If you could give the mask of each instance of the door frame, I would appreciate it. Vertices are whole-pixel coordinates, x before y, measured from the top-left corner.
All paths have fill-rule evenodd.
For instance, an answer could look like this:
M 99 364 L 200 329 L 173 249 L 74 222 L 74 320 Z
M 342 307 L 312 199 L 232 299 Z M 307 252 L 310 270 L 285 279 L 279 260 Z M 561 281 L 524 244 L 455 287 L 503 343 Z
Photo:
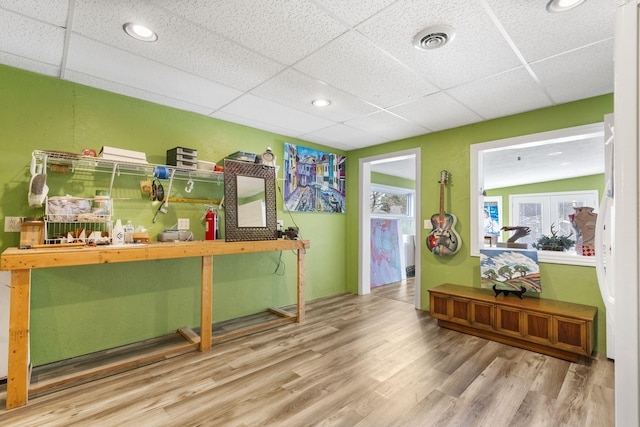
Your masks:
M 371 252 L 370 247 L 371 231 L 369 226 L 371 219 L 369 204 L 369 197 L 371 190 L 371 164 L 377 161 L 412 156 L 415 163 L 415 234 L 416 238 L 415 251 L 415 299 L 414 304 L 416 309 L 420 309 L 421 305 L 420 287 L 421 241 L 420 229 L 421 213 L 421 148 L 417 148 L 383 154 L 359 159 L 359 211 L 358 278 L 358 295 L 365 295 L 371 293 L 370 272 L 370 266 Z

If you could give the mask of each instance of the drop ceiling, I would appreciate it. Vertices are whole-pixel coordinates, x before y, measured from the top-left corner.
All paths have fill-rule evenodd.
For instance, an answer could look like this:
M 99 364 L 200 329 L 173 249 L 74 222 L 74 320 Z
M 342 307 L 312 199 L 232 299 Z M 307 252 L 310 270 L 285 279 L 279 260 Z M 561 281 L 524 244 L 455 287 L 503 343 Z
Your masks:
M 510 1 L 506 0 L 157 0 L 142 1 L 106 0 L 0 0 L 0 63 L 145 100 L 345 150 L 351 150 L 612 92 L 613 66 L 614 1 L 588 0 L 569 12 L 552 14 L 545 11 L 547 0 Z M 424 51 L 413 47 L 412 38 L 425 27 L 447 23 L 456 29 L 455 38 L 441 49 Z M 144 24 L 158 33 L 157 43 L 136 41 L 123 31 L 122 24 L 133 21 Z M 331 106 L 320 109 L 310 104 L 316 98 L 330 98 Z

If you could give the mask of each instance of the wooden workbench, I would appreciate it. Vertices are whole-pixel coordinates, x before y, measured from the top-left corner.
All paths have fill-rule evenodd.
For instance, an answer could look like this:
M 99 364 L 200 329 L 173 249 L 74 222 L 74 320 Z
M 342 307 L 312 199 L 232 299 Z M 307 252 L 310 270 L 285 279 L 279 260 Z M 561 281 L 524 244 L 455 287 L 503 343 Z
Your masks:
M 293 314 L 277 309 L 271 309 L 275 313 L 284 317 L 285 321 L 303 322 L 304 318 L 304 261 L 305 249 L 310 247 L 309 241 L 293 240 L 268 240 L 245 242 L 204 241 L 90 247 L 27 249 L 9 248 L 2 253 L 0 270 L 11 271 L 11 286 L 8 365 L 6 408 L 10 409 L 26 405 L 29 391 L 28 359 L 29 347 L 29 325 L 31 274 L 32 269 L 142 261 L 195 257 L 202 257 L 201 280 L 201 313 L 199 351 L 207 351 L 211 349 L 212 341 L 212 306 L 213 256 L 220 255 L 289 250 L 297 250 L 297 313 Z M 234 330 L 234 336 L 243 332 Z M 254 325 L 249 332 L 257 330 Z

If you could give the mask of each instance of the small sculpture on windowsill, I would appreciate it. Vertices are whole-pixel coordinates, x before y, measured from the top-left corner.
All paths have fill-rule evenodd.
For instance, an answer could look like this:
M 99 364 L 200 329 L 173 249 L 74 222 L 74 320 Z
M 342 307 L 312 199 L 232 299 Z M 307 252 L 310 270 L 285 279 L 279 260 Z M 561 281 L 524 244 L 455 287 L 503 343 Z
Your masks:
M 527 243 L 516 243 L 516 239 L 517 240 L 530 234 L 530 228 L 522 226 L 503 226 L 500 231 L 515 231 L 507 241 L 508 242 L 499 242 L 497 247 L 502 247 L 520 249 L 527 249 Z
M 597 218 L 597 214 L 593 212 L 594 208 L 590 207 L 574 207 L 575 213 L 568 216 L 576 233 L 576 251 L 578 255 L 587 256 L 595 256 L 595 231 Z
M 554 230 L 554 224 L 550 226 L 551 235 L 542 235 L 533 246 L 538 250 L 559 251 L 565 251 L 570 249 L 576 242 L 571 239 L 573 232 L 571 232 L 568 236 L 562 235 L 558 235 L 558 231 Z

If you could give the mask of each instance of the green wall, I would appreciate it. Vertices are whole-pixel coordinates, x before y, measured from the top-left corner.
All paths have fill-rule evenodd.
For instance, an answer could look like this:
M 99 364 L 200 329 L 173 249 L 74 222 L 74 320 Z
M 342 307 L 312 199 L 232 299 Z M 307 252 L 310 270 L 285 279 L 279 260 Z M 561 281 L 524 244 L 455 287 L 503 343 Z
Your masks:
M 445 207 L 458 217 L 457 231 L 463 238 L 462 250 L 453 257 L 438 257 L 426 251 L 422 251 L 422 309 L 428 309 L 428 289 L 445 282 L 480 287 L 479 259 L 469 255 L 469 148 L 472 144 L 597 122 L 614 108 L 611 94 L 344 153 L 331 148 L 166 107 L 3 66 L 0 70 L 0 143 L 5 153 L 0 159 L 0 177 L 4 184 L 0 192 L 0 217 L 41 215 L 26 205 L 31 150 L 40 149 L 80 152 L 84 147 L 98 149 L 104 145 L 143 151 L 151 163 L 164 163 L 166 150 L 178 146 L 196 148 L 200 158 L 214 162 L 235 151 L 261 152 L 271 145 L 281 165 L 284 141 L 347 155 L 347 214 L 283 214 L 282 201 L 278 199 L 278 216 L 288 225 L 298 224 L 303 238 L 311 240 L 313 246 L 307 251 L 306 296 L 308 300 L 348 291 L 357 293 L 358 235 L 358 159 L 418 147 L 422 148 L 421 206 L 424 220 L 439 210 L 439 172 L 446 168 L 451 174 Z M 37 365 L 169 333 L 180 327 L 199 325 L 199 258 L 39 270 L 33 272 L 31 330 L 33 364 Z M 295 255 L 283 253 L 286 269 L 276 272 L 278 253 L 219 256 L 214 261 L 213 318 L 219 321 L 295 302 Z M 592 305 L 599 307 L 596 350 L 605 352 L 604 309 L 593 268 L 542 263 L 543 297 Z M 200 220 L 205 207 L 171 204 L 169 214 L 161 215 L 157 224 L 150 223 L 156 206 L 141 196 L 136 178 L 119 177 L 113 196 L 129 199 L 117 201 L 115 216 L 149 226 L 152 235 L 176 223 L 177 217 L 189 217 L 197 239 L 204 233 Z M 93 194 L 94 189 L 105 187 L 104 177 L 79 179 L 70 185 L 65 176 L 50 176 L 53 191 Z M 197 183 L 192 197 L 220 195 L 216 184 Z M 18 233 L 0 233 L 0 249 L 18 245 Z M 419 241 L 424 241 L 424 229 Z
M 64 151 L 78 153 L 84 148 L 100 149 L 104 145 L 145 152 L 150 163 L 165 164 L 166 150 L 179 146 L 197 149 L 200 160 L 217 161 L 238 150 L 261 153 L 270 145 L 282 163 L 284 141 L 345 155 L 338 150 L 91 88 L 0 65 L 0 144 L 3 150 L 0 160 L 0 216 L 41 216 L 44 210 L 27 207 L 30 153 L 35 149 Z M 154 261 L 67 268 L 56 268 L 32 271 L 31 354 L 33 365 L 38 365 L 165 334 L 184 326 L 199 327 L 200 259 Z M 282 255 L 286 266 L 277 270 L 279 253 L 219 256 L 214 259 L 213 320 L 219 321 L 261 311 L 270 306 L 284 306 L 296 302 L 296 256 L 289 250 Z M 291 214 L 282 212 L 282 199 L 278 197 L 278 218 L 284 220 L 285 227 L 298 224 L 302 238 L 312 241 L 306 259 L 306 300 L 346 292 L 344 239 L 346 215 L 317 213 Z M 166 227 L 173 227 L 179 217 L 189 217 L 196 239 L 204 239 L 203 205 L 171 203 L 167 215 L 160 214 L 156 225 L 151 221 L 159 202 L 151 202 L 140 193 L 139 177 L 121 176 L 115 179 L 113 196 L 122 199 L 114 202 L 114 217 L 149 227 L 152 237 Z M 78 172 L 73 174 L 48 174 L 49 195 L 93 196 L 95 189 L 109 188 L 110 174 L 95 175 Z M 184 193 L 185 181 L 175 181 L 172 196 L 218 199 L 222 194 L 222 185 L 197 181 L 191 194 Z M 0 237 L 0 249 L 19 245 L 19 233 L 5 233 L 3 228 Z
M 457 230 L 463 242 L 460 252 L 451 257 L 438 257 L 427 251 L 422 251 L 421 290 L 422 309 L 429 309 L 427 290 L 446 282 L 475 287 L 480 287 L 479 258 L 470 256 L 468 240 L 470 233 L 470 144 L 490 141 L 599 122 L 603 121 L 603 115 L 613 111 L 613 95 L 606 95 L 479 123 L 348 152 L 350 165 L 356 163 L 361 158 L 421 147 L 421 184 L 422 194 L 421 207 L 423 219 L 418 219 L 419 224 L 439 210 L 439 174 L 442 169 L 449 170 L 451 177 L 445 201 L 445 209 L 458 217 Z M 597 325 L 596 351 L 605 352 L 605 324 L 604 307 L 599 291 L 594 268 L 543 263 L 540 267 L 543 286 L 542 297 L 597 306 L 599 310 Z M 347 236 L 346 243 L 347 265 L 347 284 L 349 292 L 357 292 L 358 212 L 352 209 L 347 212 Z M 347 188 L 347 201 L 353 206 L 357 201 L 358 177 L 351 171 Z M 427 233 L 423 230 L 419 240 L 423 243 Z

